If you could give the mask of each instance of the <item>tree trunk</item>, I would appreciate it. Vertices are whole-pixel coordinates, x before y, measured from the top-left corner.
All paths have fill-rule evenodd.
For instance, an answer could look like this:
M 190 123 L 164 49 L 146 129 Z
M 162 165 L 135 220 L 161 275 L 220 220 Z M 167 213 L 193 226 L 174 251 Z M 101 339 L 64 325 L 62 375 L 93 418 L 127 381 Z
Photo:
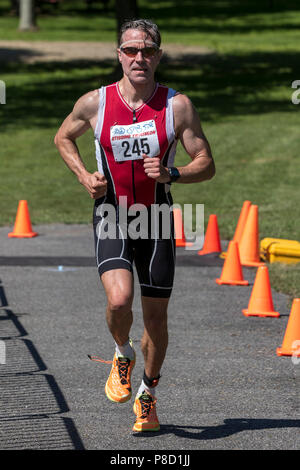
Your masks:
M 138 12 L 138 0 L 115 0 L 115 8 L 117 32 L 117 38 L 122 24 L 127 20 L 133 19 L 137 19 L 139 15 Z M 117 81 L 121 79 L 122 75 L 122 69 L 121 65 L 118 61 L 116 66 L 112 74 L 113 81 Z
M 0 104 L 6 104 L 6 86 L 4 81 L 0 80 Z
M 117 23 L 117 31 L 119 32 L 121 26 L 124 22 L 124 21 L 132 19 L 137 19 L 138 17 L 138 7 L 137 0 L 115 0 L 115 7 Z
M 36 30 L 37 29 L 35 21 L 34 2 L 34 0 L 20 0 L 20 5 L 19 30 L 24 31 L 32 30 Z

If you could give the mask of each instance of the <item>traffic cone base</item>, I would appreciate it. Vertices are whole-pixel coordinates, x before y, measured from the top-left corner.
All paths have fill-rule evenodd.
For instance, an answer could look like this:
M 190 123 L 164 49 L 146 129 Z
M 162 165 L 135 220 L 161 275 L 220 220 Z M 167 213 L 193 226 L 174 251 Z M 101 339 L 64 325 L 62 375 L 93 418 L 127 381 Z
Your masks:
M 239 285 L 248 285 L 248 281 L 243 278 L 242 268 L 240 262 L 239 254 L 238 243 L 232 240 L 229 244 L 227 255 L 225 260 L 220 278 L 216 279 L 216 284 Z
M 176 241 L 176 247 L 182 247 L 191 246 L 194 244 L 191 242 L 183 241 L 179 239 L 175 239 Z
M 15 234 L 14 232 L 10 232 L 8 235 L 9 238 L 32 238 L 38 235 L 39 234 L 35 232 L 21 233 Z
M 244 262 L 243 261 L 242 266 L 249 267 L 256 267 L 263 266 L 266 264 L 263 262 Z M 218 256 L 221 257 L 219 258 L 226 259 L 227 255 L 227 252 L 223 252 Z
M 268 317 L 276 317 L 276 318 L 280 317 L 280 316 L 279 312 L 272 311 L 268 312 L 258 312 L 250 311 L 247 309 L 243 309 L 242 311 L 244 315 L 248 317 L 251 316 Z
M 209 251 L 200 250 L 199 252 L 198 250 L 198 255 L 201 256 L 209 254 L 217 253 L 221 253 L 220 252 L 219 250 L 215 250 Z
M 276 349 L 277 355 L 280 356 L 291 356 L 300 357 L 300 298 L 295 298 L 293 302 L 287 325 L 283 341 L 282 346 Z
M 243 262 L 242 265 L 248 267 L 258 267 L 263 266 L 266 264 L 263 262 Z
M 229 280 L 231 281 L 223 281 L 222 279 L 218 278 L 217 280 L 216 278 L 216 283 L 220 285 L 224 284 L 231 285 L 239 285 L 244 286 L 249 285 L 249 282 L 247 280 L 241 281 Z
M 277 355 L 280 356 L 289 356 L 300 357 L 300 351 L 294 350 L 296 351 L 291 351 L 290 349 L 278 348 L 276 350 Z

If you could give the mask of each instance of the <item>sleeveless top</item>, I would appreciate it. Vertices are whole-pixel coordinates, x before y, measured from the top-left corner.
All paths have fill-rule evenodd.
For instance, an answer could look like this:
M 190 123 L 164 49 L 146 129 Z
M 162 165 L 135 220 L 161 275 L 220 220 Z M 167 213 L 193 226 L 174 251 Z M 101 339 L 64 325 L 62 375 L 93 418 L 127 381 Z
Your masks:
M 118 206 L 121 196 L 123 205 L 125 200 L 128 208 L 135 203 L 143 204 L 148 207 L 152 204 L 160 204 L 165 203 L 171 205 L 170 184 L 160 183 L 147 176 L 144 170 L 142 154 L 159 157 L 165 167 L 173 166 L 177 142 L 175 135 L 172 101 L 176 91 L 163 85 L 157 84 L 152 96 L 144 103 L 135 110 L 128 105 L 121 95 L 118 83 L 99 88 L 99 102 L 98 117 L 94 134 L 98 171 L 106 176 L 107 182 L 107 193 L 104 201 Z

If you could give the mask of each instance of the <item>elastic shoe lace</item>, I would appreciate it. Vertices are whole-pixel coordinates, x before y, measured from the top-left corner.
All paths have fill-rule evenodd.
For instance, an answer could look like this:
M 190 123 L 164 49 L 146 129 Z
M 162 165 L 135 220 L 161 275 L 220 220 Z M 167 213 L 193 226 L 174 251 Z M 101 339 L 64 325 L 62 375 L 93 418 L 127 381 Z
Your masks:
M 141 414 L 140 418 L 145 419 L 150 413 L 154 406 L 156 402 L 157 401 L 150 396 L 151 395 L 146 394 L 142 394 L 139 398 L 139 400 L 141 404 Z
M 88 358 L 93 361 L 107 364 L 111 364 L 114 362 L 111 360 L 105 360 L 97 356 L 93 356 L 88 354 Z
M 128 384 L 128 370 L 130 363 L 131 362 L 129 358 L 123 357 L 118 357 L 117 360 L 117 364 L 120 380 L 122 385 Z M 108 364 L 112 364 L 113 362 L 114 361 L 108 360 L 104 360 L 97 356 L 94 356 L 88 355 L 89 359 L 93 361 Z
M 128 370 L 130 363 L 130 359 L 129 359 L 125 357 L 118 357 L 117 361 L 118 365 L 118 370 L 120 378 L 121 384 L 123 385 L 128 384 Z

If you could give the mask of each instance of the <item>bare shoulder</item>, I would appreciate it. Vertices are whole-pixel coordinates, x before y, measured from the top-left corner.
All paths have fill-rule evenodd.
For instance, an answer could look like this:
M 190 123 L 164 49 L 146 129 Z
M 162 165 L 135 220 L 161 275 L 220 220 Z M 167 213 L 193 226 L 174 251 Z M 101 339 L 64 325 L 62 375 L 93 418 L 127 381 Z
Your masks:
M 73 110 L 73 114 L 74 118 L 79 119 L 85 121 L 89 121 L 97 114 L 99 105 L 99 94 L 98 90 L 92 90 L 79 98 L 75 104 Z
M 200 119 L 198 114 L 192 102 L 189 97 L 183 94 L 178 93 L 174 96 L 173 103 L 173 109 L 175 125 L 176 133 L 180 134 L 184 129 L 189 128 L 201 129 Z
M 174 96 L 173 101 L 173 109 L 174 113 L 179 114 L 189 112 L 187 113 L 191 113 L 195 112 L 195 109 L 192 102 L 188 96 L 184 94 L 178 93 Z

